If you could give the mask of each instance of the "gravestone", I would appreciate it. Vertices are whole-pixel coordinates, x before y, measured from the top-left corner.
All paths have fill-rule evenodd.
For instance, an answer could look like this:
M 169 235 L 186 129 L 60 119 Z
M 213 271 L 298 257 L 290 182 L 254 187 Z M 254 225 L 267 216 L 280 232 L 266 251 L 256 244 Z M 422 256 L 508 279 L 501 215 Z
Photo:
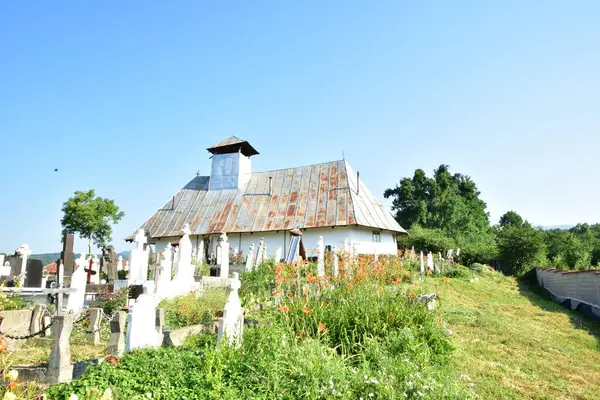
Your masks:
M 129 261 L 130 262 L 129 269 L 129 280 L 138 283 L 143 282 L 147 280 L 148 268 L 148 250 L 144 248 L 145 244 L 148 242 L 143 229 L 138 229 L 135 236 L 134 240 L 136 243 L 136 248 L 131 249 Z
M 219 276 L 222 278 L 229 278 L 229 245 L 227 235 L 224 231 L 220 236 L 217 248 L 217 252 L 220 253 L 220 257 L 219 272 L 220 270 Z
M 125 328 L 127 313 L 123 311 L 118 311 L 113 319 L 110 324 L 111 333 L 108 346 L 108 353 L 116 357 L 120 357 L 124 354 L 125 350 Z
M 93 345 L 97 346 L 100 342 L 100 334 L 99 330 L 102 316 L 102 309 L 98 308 L 89 308 L 89 329 L 91 332 L 88 336 L 88 342 Z
M 158 302 L 156 297 L 143 293 L 138 296 L 138 297 L 133 305 L 129 309 L 127 320 L 126 351 L 129 352 L 136 349 L 147 347 L 157 347 L 161 345 L 162 339 L 157 332 L 156 327 L 156 306 Z
M 241 284 L 238 273 L 233 273 L 233 276 L 230 280 L 230 288 L 231 290 L 224 308 L 223 317 L 219 319 L 218 332 L 218 342 L 225 340 L 231 345 L 238 346 L 241 344 L 243 329 L 244 316 L 238 291 L 241 287 Z
M 59 265 L 61 259 L 65 269 L 65 275 L 70 276 L 72 275 L 75 269 L 75 263 L 74 265 L 75 258 L 73 250 L 74 246 L 74 234 L 68 234 L 63 236 L 63 249 L 60 256 L 60 260 L 57 261 L 57 265 Z
M 324 277 L 325 275 L 325 267 L 324 256 L 325 248 L 323 238 L 324 237 L 320 236 L 317 245 L 317 276 L 320 277 Z
M 172 268 L 172 256 L 171 245 L 169 242 L 166 247 L 163 251 L 158 254 L 160 258 L 158 272 L 158 278 L 156 282 L 156 292 L 161 296 L 165 296 L 169 293 L 171 284 Z
M 261 238 L 258 248 L 256 258 L 255 266 L 258 267 L 263 263 L 264 259 L 265 247 L 264 238 Z
M 249 248 L 248 255 L 246 261 L 246 270 L 247 272 L 251 272 L 253 270 L 254 252 L 254 243 L 252 243 Z
M 204 240 L 200 240 L 199 246 L 197 254 L 197 262 L 202 265 L 204 263 L 205 259 L 205 251 Z
M 278 263 L 281 261 L 282 253 L 282 248 L 280 247 L 279 246 L 275 253 L 275 262 Z
M 425 274 L 424 262 L 423 253 L 424 252 L 420 252 L 420 274 L 423 275 Z
M 103 247 L 102 254 L 101 265 L 100 270 L 106 273 L 108 277 L 108 280 L 112 282 L 118 278 L 117 274 L 117 270 L 119 258 L 112 245 Z
M 61 383 L 71 381 L 73 374 L 73 367 L 71 363 L 69 340 L 73 325 L 73 314 L 67 314 L 65 315 L 55 315 L 54 318 L 53 328 L 54 338 L 48 366 L 48 372 L 50 383 Z
M 334 246 L 333 249 L 333 275 L 334 277 L 338 277 L 339 273 L 339 261 L 338 250 L 336 246 Z
M 24 284 L 25 287 L 41 287 L 43 275 L 43 265 L 41 261 L 36 259 L 28 259 L 27 262 L 25 279 Z
M 75 289 L 75 291 L 70 293 L 67 300 L 67 312 L 79 313 L 83 309 L 85 298 L 86 283 L 87 281 L 86 264 L 89 262 L 85 260 L 85 255 L 81 252 L 79 257 L 75 262 L 76 268 L 71 277 L 71 281 L 70 288 Z
M 182 230 L 183 235 L 179 242 L 178 252 L 179 256 L 177 260 L 177 266 L 175 278 L 179 283 L 194 283 L 194 266 L 192 263 L 192 244 L 189 236 L 191 232 L 190 229 L 189 224 L 186 223 Z
M 432 272 L 436 272 L 434 270 L 434 265 L 433 256 L 431 252 L 429 252 L 427 256 L 427 265 L 428 269 Z

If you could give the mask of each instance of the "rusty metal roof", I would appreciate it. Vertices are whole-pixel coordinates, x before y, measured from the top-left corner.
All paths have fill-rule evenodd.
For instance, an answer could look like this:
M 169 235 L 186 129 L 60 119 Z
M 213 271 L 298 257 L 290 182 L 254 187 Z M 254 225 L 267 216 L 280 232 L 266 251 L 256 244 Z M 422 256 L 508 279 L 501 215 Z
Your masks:
M 206 149 L 211 153 L 216 154 L 230 153 L 240 151 L 245 155 L 248 156 L 258 155 L 259 153 L 246 141 L 236 137 L 237 136 L 232 136 L 220 142 L 215 145 Z
M 344 160 L 295 168 L 253 173 L 243 189 L 208 190 L 209 176 L 197 176 L 181 190 L 141 226 L 151 238 L 181 236 L 181 231 L 185 223 L 190 223 L 191 235 L 199 235 L 224 232 L 231 233 L 288 230 L 296 228 L 314 228 L 356 225 L 406 234 L 406 232 L 383 206 L 379 203 L 361 180 L 358 186 L 356 174 Z M 133 240 L 133 233 L 125 240 Z

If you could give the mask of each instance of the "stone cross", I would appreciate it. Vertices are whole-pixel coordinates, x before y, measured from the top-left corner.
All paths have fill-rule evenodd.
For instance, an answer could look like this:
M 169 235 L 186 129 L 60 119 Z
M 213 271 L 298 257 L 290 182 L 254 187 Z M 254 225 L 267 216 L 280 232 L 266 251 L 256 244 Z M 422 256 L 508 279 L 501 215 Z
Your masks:
M 249 248 L 248 255 L 246 261 L 246 270 L 247 272 L 251 272 L 253 269 L 254 247 L 254 243 L 252 243 Z
M 117 357 L 121 357 L 124 353 L 125 349 L 125 327 L 127 314 L 123 311 L 118 311 L 113 319 L 110 324 L 111 333 L 108 346 L 108 353 L 112 355 Z
M 177 264 L 177 270 L 175 280 L 189 283 L 194 281 L 194 266 L 192 263 L 192 245 L 189 234 L 191 233 L 189 224 L 187 222 L 182 229 L 183 235 L 179 242 L 179 256 Z
M 76 314 L 82 310 L 84 305 L 85 295 L 87 276 L 85 271 L 87 262 L 83 253 L 80 253 L 79 257 L 75 262 L 76 268 L 71 277 L 71 283 L 70 287 L 76 291 L 70 293 L 67 302 L 67 312 L 72 312 Z
M 425 274 L 424 262 L 423 253 L 424 252 L 420 252 L 420 274 L 423 275 Z
M 282 250 L 281 246 L 276 250 L 275 255 L 275 262 L 278 263 L 281 261 L 282 255 Z
M 197 254 L 197 262 L 202 265 L 203 264 L 205 260 L 204 259 L 205 255 L 204 240 L 200 240 L 199 246 Z
M 428 269 L 432 272 L 434 272 L 434 265 L 433 256 L 431 252 L 430 251 L 427 255 L 427 265 Z
M 159 253 L 159 266 L 157 269 L 159 273 L 156 282 L 156 291 L 159 295 L 163 296 L 169 291 L 169 287 L 171 282 L 172 270 L 172 256 L 171 245 L 169 242 L 163 252 Z
M 220 278 L 229 278 L 229 245 L 227 236 L 225 232 L 223 232 L 220 237 L 217 247 L 217 253 L 220 254 Z
M 255 265 L 258 267 L 263 263 L 264 259 L 264 253 L 265 247 L 264 238 L 261 238 L 258 248 L 257 253 Z
M 459 257 L 460 253 L 460 248 L 457 248 L 456 253 L 456 257 Z
M 16 253 L 21 259 L 21 266 L 19 274 L 24 276 L 26 273 L 27 260 L 30 255 L 33 253 L 27 244 L 23 244 L 16 249 Z
M 241 287 L 241 284 L 238 273 L 233 273 L 233 276 L 230 280 L 230 287 L 231 291 L 224 308 L 223 317 L 219 320 L 218 333 L 218 343 L 226 339 L 229 345 L 240 346 L 242 338 L 244 318 L 241 303 L 238 292 Z
M 71 363 L 69 340 L 73 326 L 73 314 L 67 314 L 65 315 L 55 315 L 53 325 L 54 338 L 48 366 L 48 372 L 50 383 L 61 383 L 71 381 L 73 374 L 73 367 Z
M 148 242 L 143 229 L 138 229 L 135 236 L 134 240 L 136 243 L 136 248 L 131 250 L 129 259 L 130 265 L 129 280 L 135 282 L 141 283 L 147 280 L 148 268 L 148 250 L 144 249 L 144 245 Z
M 321 277 L 325 276 L 325 271 L 324 252 L 325 248 L 323 238 L 324 237 L 320 236 L 317 245 L 317 262 L 318 260 L 317 269 L 317 277 Z
M 339 261 L 338 250 L 336 246 L 334 246 L 333 249 L 333 275 L 334 277 L 338 277 L 339 273 Z
M 197 247 L 195 246 L 193 246 L 191 255 L 192 257 L 192 262 L 195 263 L 197 262 Z

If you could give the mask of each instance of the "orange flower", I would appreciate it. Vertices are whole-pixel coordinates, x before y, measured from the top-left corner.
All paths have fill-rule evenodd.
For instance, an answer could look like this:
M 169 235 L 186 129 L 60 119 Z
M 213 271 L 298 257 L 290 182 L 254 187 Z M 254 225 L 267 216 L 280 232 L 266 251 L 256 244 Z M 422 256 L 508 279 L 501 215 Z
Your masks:
M 301 310 L 306 314 L 308 314 L 312 313 L 312 309 L 308 308 L 309 307 L 305 307 Z
M 453 281 L 451 279 L 446 277 L 447 276 L 442 276 L 442 280 L 445 282 L 451 283 L 449 282 Z
M 286 313 L 289 312 L 289 307 L 285 306 L 280 306 L 279 309 L 279 311 Z
M 329 330 L 328 329 L 327 327 L 326 324 L 320 322 L 318 325 L 318 331 L 321 332 L 325 333 Z
M 317 277 L 313 277 L 315 276 L 308 275 L 306 278 L 309 283 L 314 283 L 319 281 L 319 278 Z
M 11 381 L 9 384 L 9 390 L 14 390 L 16 388 L 17 384 L 17 382 L 15 381 Z
M 426 275 L 431 275 L 432 274 L 431 270 L 427 269 L 426 271 Z
M 1 337 L 0 340 L 0 353 L 6 354 L 8 353 L 7 346 L 2 339 Z
M 277 295 L 281 294 L 281 290 L 276 290 L 272 292 L 273 297 L 274 296 L 278 296 Z
M 117 365 L 119 362 L 118 358 L 115 357 L 111 355 L 107 355 L 109 356 L 106 356 L 105 361 L 109 362 L 113 365 Z

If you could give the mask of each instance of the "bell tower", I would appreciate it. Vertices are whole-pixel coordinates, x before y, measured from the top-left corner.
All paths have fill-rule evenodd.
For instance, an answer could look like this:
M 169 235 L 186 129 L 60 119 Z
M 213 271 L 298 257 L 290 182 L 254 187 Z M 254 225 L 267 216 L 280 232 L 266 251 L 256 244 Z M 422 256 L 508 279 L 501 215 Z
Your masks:
M 233 136 L 207 149 L 212 155 L 212 159 L 211 172 L 209 184 L 209 190 L 239 189 L 243 188 L 250 178 L 252 172 L 250 156 L 259 154 L 248 142 Z

